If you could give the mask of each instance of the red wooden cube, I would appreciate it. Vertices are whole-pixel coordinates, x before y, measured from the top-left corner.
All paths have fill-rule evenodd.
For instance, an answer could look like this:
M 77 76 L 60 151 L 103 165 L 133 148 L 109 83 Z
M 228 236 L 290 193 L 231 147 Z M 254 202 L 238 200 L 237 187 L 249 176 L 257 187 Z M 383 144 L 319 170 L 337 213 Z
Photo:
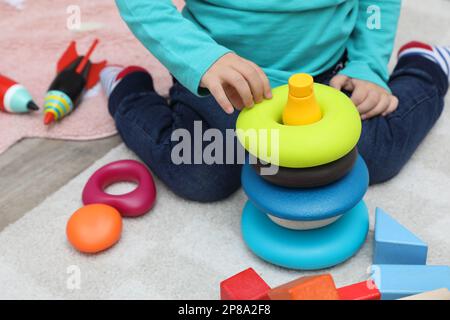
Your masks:
M 271 289 L 267 284 L 252 268 L 249 268 L 225 280 L 220 283 L 221 295 L 221 300 L 268 300 L 267 292 Z
M 380 300 L 381 296 L 380 292 L 372 280 L 368 280 L 362 282 L 343 287 L 338 289 L 338 293 L 341 300 Z

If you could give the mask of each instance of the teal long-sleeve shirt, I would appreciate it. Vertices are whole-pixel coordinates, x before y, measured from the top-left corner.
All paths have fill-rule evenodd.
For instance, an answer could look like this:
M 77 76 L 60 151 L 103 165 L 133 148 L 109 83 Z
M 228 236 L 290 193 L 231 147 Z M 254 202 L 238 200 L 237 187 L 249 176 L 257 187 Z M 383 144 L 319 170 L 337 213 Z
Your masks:
M 387 89 L 388 72 L 387 67 L 392 52 L 402 0 L 186 0 L 186 4 L 181 13 L 176 9 L 171 0 L 116 0 L 121 15 L 134 34 L 155 57 L 173 74 L 175 78 L 192 92 L 198 95 L 201 78 L 214 62 L 228 52 L 233 52 L 259 65 L 266 73 L 273 87 L 284 84 L 293 73 L 304 72 L 316 75 L 330 69 L 347 50 L 348 62 L 341 73 L 354 78 L 370 81 Z

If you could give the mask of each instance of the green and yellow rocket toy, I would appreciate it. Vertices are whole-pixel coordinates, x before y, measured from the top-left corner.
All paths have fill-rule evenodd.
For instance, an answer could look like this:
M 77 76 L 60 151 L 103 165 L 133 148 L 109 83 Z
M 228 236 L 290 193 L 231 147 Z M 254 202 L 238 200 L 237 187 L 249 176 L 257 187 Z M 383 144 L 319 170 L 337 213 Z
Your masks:
M 9 78 L 5 76 L 0 74 L 0 111 L 11 113 L 26 113 L 31 111 L 35 111 L 39 109 L 32 99 L 31 95 L 24 86 Z
M 63 118 L 71 112 L 78 106 L 85 91 L 95 86 L 99 80 L 99 74 L 106 65 L 106 60 L 99 63 L 92 63 L 89 59 L 100 40 L 96 39 L 91 46 L 85 56 L 79 56 L 76 49 L 76 44 L 73 40 L 57 64 L 57 75 L 47 92 L 44 103 L 44 124 L 48 125 Z

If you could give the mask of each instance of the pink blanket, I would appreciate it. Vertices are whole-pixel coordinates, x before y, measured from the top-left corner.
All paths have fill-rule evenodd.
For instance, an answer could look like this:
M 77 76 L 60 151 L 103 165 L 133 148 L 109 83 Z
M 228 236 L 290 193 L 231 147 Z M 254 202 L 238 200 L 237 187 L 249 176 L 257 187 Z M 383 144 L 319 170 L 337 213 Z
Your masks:
M 105 59 L 112 64 L 138 64 L 148 69 L 154 77 L 156 89 L 162 94 L 166 94 L 171 82 L 169 74 L 147 50 L 136 40 L 120 17 L 113 0 L 98 0 L 94 1 L 82 0 L 77 1 L 63 0 L 54 1 L 50 0 L 24 1 L 23 9 L 19 9 L 0 0 L 0 72 L 26 86 L 33 96 L 37 104 L 41 105 L 47 88 L 55 75 L 57 61 L 71 40 L 77 40 L 79 52 L 84 53 L 94 38 L 98 37 L 101 41 L 92 59 L 94 61 Z M 113 122 L 107 111 L 106 99 L 98 86 L 90 91 L 80 106 L 70 115 L 58 123 L 50 127 L 43 126 L 42 113 L 15 115 L 0 113 L 0 153 L 24 137 L 36 137 L 75 140 L 86 140 L 102 138 L 115 134 L 116 130 Z M 70 30 L 67 26 L 73 12 L 67 9 L 72 5 L 79 6 L 81 14 L 81 27 L 78 31 Z M 174 1 L 181 5 L 183 1 Z

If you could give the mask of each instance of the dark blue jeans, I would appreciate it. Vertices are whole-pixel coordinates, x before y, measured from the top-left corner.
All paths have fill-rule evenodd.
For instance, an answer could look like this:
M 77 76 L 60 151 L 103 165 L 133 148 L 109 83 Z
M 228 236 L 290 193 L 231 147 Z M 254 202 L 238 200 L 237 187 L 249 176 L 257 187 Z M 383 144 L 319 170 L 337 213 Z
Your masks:
M 234 129 L 238 111 L 231 115 L 224 113 L 212 96 L 198 97 L 194 95 L 176 81 L 170 91 L 170 100 L 163 98 L 154 91 L 151 75 L 140 72 L 127 75 L 114 90 L 109 100 L 109 110 L 124 141 L 173 192 L 186 199 L 204 202 L 216 201 L 227 197 L 240 187 L 240 176 L 241 166 L 237 164 L 174 164 L 171 160 L 172 147 L 178 143 L 170 138 L 175 129 L 185 129 L 194 135 L 194 121 L 202 121 L 202 131 L 211 128 L 217 128 L 223 132 L 227 129 Z M 401 58 L 389 81 L 389 86 L 394 94 L 399 100 L 399 107 L 395 112 L 385 117 L 380 116 L 364 121 L 362 135 L 358 145 L 359 151 L 368 165 L 371 185 L 389 180 L 397 174 L 409 159 L 440 116 L 444 105 L 444 97 L 448 88 L 448 80 L 444 73 L 435 63 L 419 56 Z M 316 77 L 314 81 L 327 84 L 342 66 L 341 62 L 335 68 Z M 203 148 L 209 144 L 204 142 Z

